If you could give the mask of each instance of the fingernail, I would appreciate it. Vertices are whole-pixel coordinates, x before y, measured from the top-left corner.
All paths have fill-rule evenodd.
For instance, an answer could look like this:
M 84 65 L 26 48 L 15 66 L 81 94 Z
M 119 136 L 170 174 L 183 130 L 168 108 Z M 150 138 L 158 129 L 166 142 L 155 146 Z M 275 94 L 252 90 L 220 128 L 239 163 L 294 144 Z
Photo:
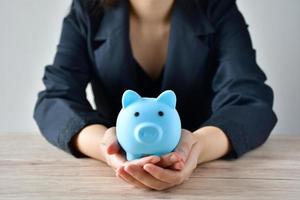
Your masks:
M 177 156 L 173 155 L 170 157 L 170 161 L 173 162 L 174 162 L 178 161 Z
M 161 159 L 158 157 L 154 157 L 150 159 L 151 164 L 152 163 L 155 163 L 159 161 Z
M 150 165 L 147 164 L 142 167 L 147 171 L 148 170 L 152 170 L 154 168 Z
M 128 174 L 130 171 L 130 170 L 128 166 L 127 165 L 124 169 L 124 172 L 125 170 Z

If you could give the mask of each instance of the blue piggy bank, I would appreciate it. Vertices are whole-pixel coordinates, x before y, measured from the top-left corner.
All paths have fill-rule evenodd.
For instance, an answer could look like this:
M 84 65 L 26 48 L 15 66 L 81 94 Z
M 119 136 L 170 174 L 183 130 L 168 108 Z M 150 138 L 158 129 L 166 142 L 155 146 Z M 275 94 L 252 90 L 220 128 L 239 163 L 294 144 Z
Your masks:
M 118 116 L 116 124 L 116 130 L 117 138 L 119 143 L 126 153 L 127 160 L 133 160 L 149 155 L 155 155 L 160 156 L 173 151 L 179 142 L 181 135 L 181 123 L 179 115 L 176 109 L 176 96 L 174 92 L 170 90 L 167 90 L 162 93 L 156 98 L 141 97 L 139 94 L 131 90 L 127 90 L 123 93 L 122 100 L 122 108 Z

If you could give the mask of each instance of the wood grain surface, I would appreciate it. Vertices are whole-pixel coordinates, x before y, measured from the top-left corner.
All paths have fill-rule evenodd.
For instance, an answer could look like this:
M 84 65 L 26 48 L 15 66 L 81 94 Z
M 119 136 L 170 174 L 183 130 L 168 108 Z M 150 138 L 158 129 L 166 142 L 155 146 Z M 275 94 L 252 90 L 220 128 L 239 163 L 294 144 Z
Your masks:
M 115 177 L 113 170 L 104 163 L 87 158 L 77 159 L 52 146 L 38 133 L 0 133 L 0 199 L 6 200 L 17 199 L 36 199 L 40 200 L 47 199 L 78 200 L 91 199 L 178 199 L 233 200 L 237 199 L 272 200 L 300 200 L 300 136 L 271 136 L 263 146 L 247 154 L 240 159 L 231 161 L 225 160 L 220 160 L 198 166 L 191 178 L 181 185 L 165 191 L 141 190 L 127 184 Z

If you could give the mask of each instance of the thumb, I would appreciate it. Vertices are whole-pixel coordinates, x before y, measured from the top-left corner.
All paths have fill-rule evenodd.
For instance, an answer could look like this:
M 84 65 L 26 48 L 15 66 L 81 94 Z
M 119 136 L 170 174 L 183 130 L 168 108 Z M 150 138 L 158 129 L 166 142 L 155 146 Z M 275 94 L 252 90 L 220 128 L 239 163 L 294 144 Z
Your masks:
M 179 143 L 175 150 L 180 156 L 180 157 L 184 163 L 188 158 L 190 153 L 190 152 L 195 141 L 193 139 L 192 135 L 189 134 L 193 134 L 187 130 L 183 129 L 182 128 L 181 138 Z
M 112 128 L 107 129 L 104 135 L 103 140 L 103 144 L 105 145 L 106 151 L 109 154 L 115 154 L 119 152 L 120 151 L 120 147 L 117 140 L 116 135 L 116 131 L 115 127 L 110 127 Z

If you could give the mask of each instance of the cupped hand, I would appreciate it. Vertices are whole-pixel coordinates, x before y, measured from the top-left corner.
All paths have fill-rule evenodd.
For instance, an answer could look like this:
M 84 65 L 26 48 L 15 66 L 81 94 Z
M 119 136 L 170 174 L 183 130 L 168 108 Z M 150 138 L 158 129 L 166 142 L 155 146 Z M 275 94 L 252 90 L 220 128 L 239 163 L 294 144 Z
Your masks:
M 112 167 L 115 171 L 122 166 L 123 166 L 128 162 L 117 140 L 116 135 L 116 128 L 114 127 L 110 127 L 112 128 L 107 129 L 105 133 L 104 134 L 101 145 L 101 148 L 104 153 L 107 164 Z M 143 166 L 147 163 L 151 163 L 154 164 L 159 162 L 160 161 L 160 157 L 156 156 L 148 156 L 141 159 L 138 159 L 131 162 L 132 163 L 139 166 Z
M 141 164 L 135 163 L 142 160 L 141 158 L 137 161 L 125 162 L 122 166 L 118 167 L 116 171 L 116 175 L 128 183 L 137 187 L 158 190 L 162 190 L 167 189 L 173 187 L 182 183 L 189 178 L 192 173 L 197 166 L 200 153 L 202 152 L 203 146 L 200 141 L 194 134 L 187 130 L 182 130 L 182 133 L 180 141 L 175 151 L 162 157 L 155 163 L 145 162 Z

